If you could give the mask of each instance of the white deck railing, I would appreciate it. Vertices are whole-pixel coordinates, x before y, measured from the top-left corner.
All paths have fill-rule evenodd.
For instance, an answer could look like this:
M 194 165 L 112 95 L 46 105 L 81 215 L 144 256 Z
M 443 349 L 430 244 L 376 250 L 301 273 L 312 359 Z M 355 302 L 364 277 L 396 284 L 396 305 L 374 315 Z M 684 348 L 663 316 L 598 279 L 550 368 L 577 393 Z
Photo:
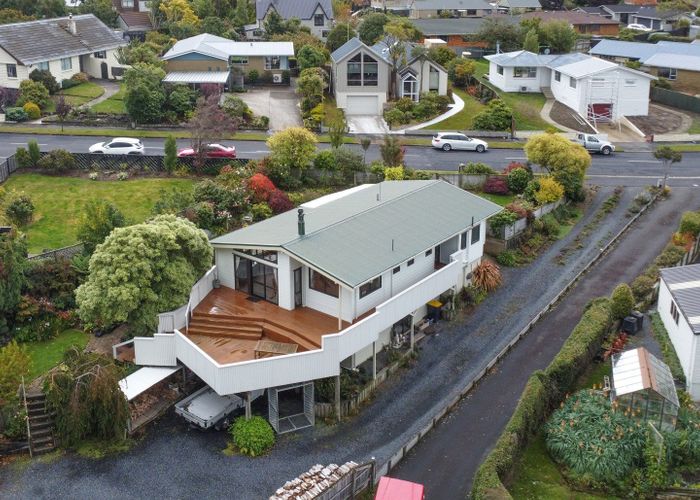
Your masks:
M 193 285 L 189 296 L 188 303 L 175 310 L 159 314 L 158 317 L 158 333 L 172 333 L 176 330 L 182 329 L 187 327 L 192 312 L 211 291 L 213 288 L 213 281 L 217 278 L 218 272 L 216 266 L 212 266 L 199 281 Z
M 338 375 L 341 361 L 378 340 L 379 333 L 404 317 L 412 313 L 434 298 L 457 285 L 461 275 L 463 263 L 458 252 L 452 256 L 452 262 L 378 306 L 374 313 L 338 333 L 323 335 L 321 349 L 287 355 L 228 364 L 220 364 L 176 328 L 173 335 L 157 335 L 152 339 L 135 339 L 136 364 L 172 366 L 176 357 L 218 393 L 223 395 L 311 380 Z

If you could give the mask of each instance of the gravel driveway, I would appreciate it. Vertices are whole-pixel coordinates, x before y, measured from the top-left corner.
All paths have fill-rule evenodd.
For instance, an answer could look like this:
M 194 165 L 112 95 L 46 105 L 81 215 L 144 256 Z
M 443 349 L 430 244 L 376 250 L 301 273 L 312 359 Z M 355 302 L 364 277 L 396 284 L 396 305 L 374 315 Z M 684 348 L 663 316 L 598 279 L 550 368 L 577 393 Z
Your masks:
M 602 203 L 612 194 L 612 188 L 601 188 L 583 219 L 567 237 L 555 243 L 534 263 L 524 268 L 504 270 L 504 286 L 486 299 L 474 313 L 463 320 L 445 325 L 439 333 L 428 338 L 422 343 L 419 358 L 412 368 L 389 380 L 357 417 L 340 425 L 329 427 L 319 423 L 315 428 L 282 437 L 270 455 L 254 459 L 239 456 L 227 457 L 220 452 L 227 442 L 224 434 L 187 431 L 183 423 L 172 416 L 166 417 L 152 427 L 147 437 L 128 453 L 98 461 L 82 459 L 71 455 L 49 463 L 33 462 L 29 466 L 15 465 L 0 470 L 0 488 L 9 498 L 208 498 L 260 499 L 268 497 L 273 490 L 316 463 L 341 463 L 347 460 L 362 461 L 374 456 L 382 464 L 411 436 L 424 426 L 441 407 L 458 393 L 518 331 L 532 317 L 597 253 L 602 245 L 626 223 L 625 210 L 639 189 L 625 190 L 617 208 L 594 227 L 583 241 L 584 247 L 570 253 L 563 267 L 554 262 L 559 250 L 569 245 Z M 499 407 L 488 409 L 500 413 Z M 488 412 L 480 417 L 488 420 Z M 477 455 L 484 450 L 472 450 Z

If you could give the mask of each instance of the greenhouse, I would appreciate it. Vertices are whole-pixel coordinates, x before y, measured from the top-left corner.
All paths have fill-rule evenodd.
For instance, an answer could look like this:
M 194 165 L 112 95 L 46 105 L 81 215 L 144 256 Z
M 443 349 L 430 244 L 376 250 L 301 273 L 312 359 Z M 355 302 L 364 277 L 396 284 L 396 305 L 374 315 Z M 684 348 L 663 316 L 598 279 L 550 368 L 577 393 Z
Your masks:
M 671 431 L 675 429 L 679 407 L 679 403 L 673 378 L 668 366 L 644 348 L 637 348 L 612 356 L 613 387 L 611 394 L 611 400 L 618 410 L 624 411 L 636 419 L 652 423 L 657 430 Z

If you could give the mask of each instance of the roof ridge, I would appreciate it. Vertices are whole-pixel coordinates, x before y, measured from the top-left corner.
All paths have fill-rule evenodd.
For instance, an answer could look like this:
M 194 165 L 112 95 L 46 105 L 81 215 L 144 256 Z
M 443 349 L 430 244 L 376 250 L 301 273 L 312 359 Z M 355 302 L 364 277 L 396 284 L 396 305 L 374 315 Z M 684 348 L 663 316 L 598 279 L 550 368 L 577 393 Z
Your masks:
M 356 218 L 361 215 L 368 213 L 378 208 L 387 206 L 395 202 L 435 184 L 442 181 L 436 180 L 426 180 L 424 185 L 419 187 L 416 189 L 405 193 L 355 213 L 309 233 L 304 235 L 304 238 L 314 235 L 345 222 Z M 298 241 L 301 239 L 297 234 L 297 237 L 289 241 L 282 243 L 280 246 L 284 248 L 287 245 Z M 397 182 L 395 181 L 382 181 L 381 183 L 377 183 L 376 186 L 380 186 L 385 182 Z M 402 182 L 414 182 L 412 181 L 399 181 Z

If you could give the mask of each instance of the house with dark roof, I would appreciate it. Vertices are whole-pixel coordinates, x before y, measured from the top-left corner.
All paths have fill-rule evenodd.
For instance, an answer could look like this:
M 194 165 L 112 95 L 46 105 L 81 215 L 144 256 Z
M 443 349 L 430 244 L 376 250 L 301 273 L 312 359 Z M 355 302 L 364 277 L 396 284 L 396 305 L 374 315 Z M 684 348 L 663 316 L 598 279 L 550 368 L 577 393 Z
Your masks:
M 511 14 L 518 14 L 526 12 L 537 11 L 543 10 L 539 0 L 498 0 L 498 9 Z
M 630 15 L 630 24 L 640 24 L 654 30 L 670 31 L 674 29 L 674 25 L 684 16 L 684 12 L 680 11 L 672 10 L 659 9 L 653 6 L 641 6 L 637 12 Z
M 325 40 L 333 25 L 334 17 L 331 0 L 256 0 L 256 23 L 245 26 L 246 37 L 252 39 L 261 37 L 264 33 L 264 22 L 273 10 L 285 20 L 300 19 L 301 25 L 310 29 L 311 33 L 320 38 Z
M 141 40 L 145 39 L 145 34 L 153 29 L 150 14 L 149 2 L 141 0 L 112 0 L 113 9 L 117 11 L 118 15 L 117 21 L 120 29 L 123 33 L 125 38 L 129 40 L 134 39 Z
M 95 78 L 112 79 L 121 77 L 125 68 L 117 61 L 116 50 L 127 43 L 122 37 L 91 14 L 0 25 L 0 87 L 19 88 L 20 82 L 29 78 L 29 73 L 35 69 L 49 70 L 59 83 L 81 71 Z
M 450 18 L 475 17 L 481 17 L 496 11 L 496 7 L 492 5 L 484 0 L 372 0 L 371 4 L 373 9 L 386 9 L 413 19 Z
M 400 66 L 393 72 L 393 63 L 389 55 L 389 49 L 385 42 L 381 41 L 370 47 L 355 37 L 350 40 L 331 54 L 332 67 L 331 83 L 338 107 L 345 110 L 345 115 L 367 115 L 372 116 L 381 115 L 385 104 L 395 92 L 396 98 L 407 97 L 419 102 L 420 95 L 429 92 L 436 92 L 441 95 L 447 95 L 447 70 L 424 54 L 411 57 L 412 44 L 406 44 L 405 48 L 406 56 L 399 62 Z M 396 74 L 392 82 L 392 73 Z
M 440 18 L 416 19 L 411 22 L 422 32 L 424 39 L 439 39 L 445 42 L 448 47 L 483 47 L 488 46 L 486 42 L 467 40 L 467 35 L 473 35 L 479 32 L 484 22 L 488 19 L 496 19 L 500 21 L 516 24 L 520 21 L 518 17 L 504 14 L 493 14 L 483 17 Z
M 700 401 L 700 264 L 693 264 L 660 270 L 660 280 L 657 310 L 678 357 L 686 379 L 686 389 L 695 401 Z
M 158 332 L 150 337 L 137 337 L 133 340 L 135 365 L 170 368 L 182 363 L 221 396 L 265 389 L 274 397 L 275 389 L 340 375 L 342 367 L 353 370 L 361 364 L 375 378 L 377 354 L 386 348 L 412 349 L 429 317 L 435 321 L 452 295 L 471 283 L 473 270 L 482 261 L 487 219 L 502 210 L 501 206 L 440 180 L 395 181 L 361 185 L 304 203 L 300 207 L 213 239 L 215 266 L 193 287 L 191 296 L 179 309 L 158 314 Z M 274 407 L 269 417 L 274 429 L 281 433 L 283 416 Z
M 578 34 L 616 36 L 619 34 L 619 22 L 611 19 L 581 11 L 539 11 L 526 13 L 521 16 L 522 19 L 539 18 L 542 22 L 553 21 L 566 21 Z

